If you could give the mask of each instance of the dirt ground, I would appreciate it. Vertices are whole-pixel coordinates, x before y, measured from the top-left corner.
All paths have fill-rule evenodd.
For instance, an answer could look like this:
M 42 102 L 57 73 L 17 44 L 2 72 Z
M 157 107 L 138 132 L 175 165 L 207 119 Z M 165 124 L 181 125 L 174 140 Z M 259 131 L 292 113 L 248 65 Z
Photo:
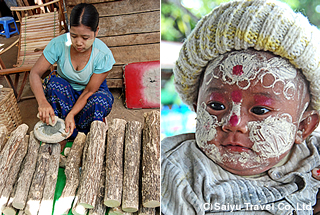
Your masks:
M 109 89 L 113 95 L 115 99 L 113 107 L 111 113 L 107 117 L 108 122 L 115 118 L 119 118 L 123 119 L 127 121 L 138 121 L 143 122 L 143 113 L 151 111 L 154 109 L 142 109 L 134 110 L 125 108 L 125 94 L 123 89 Z M 18 103 L 19 108 L 21 113 L 23 123 L 27 124 L 29 127 L 28 134 L 32 130 L 34 126 L 39 120 L 36 118 L 38 105 L 35 99 L 26 99 L 28 100 L 23 100 Z M 15 46 L 1 55 L 0 56 L 4 62 L 7 68 L 12 68 L 12 65 L 16 63 L 18 48 L 19 47 Z M 16 34 L 7 39 L 5 36 L 0 36 L 0 50 L 9 46 L 20 37 Z M 22 97 L 27 96 L 33 95 L 29 83 L 25 87 L 23 92 Z M 5 88 L 9 87 L 6 81 L 3 76 L 0 76 L 0 82 Z

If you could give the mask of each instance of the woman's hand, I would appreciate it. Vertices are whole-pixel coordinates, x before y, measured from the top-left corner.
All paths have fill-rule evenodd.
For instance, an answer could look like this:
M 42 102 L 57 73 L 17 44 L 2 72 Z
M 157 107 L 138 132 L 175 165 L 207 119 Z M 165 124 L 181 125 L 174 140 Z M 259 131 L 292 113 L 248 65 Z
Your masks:
M 69 138 L 72 134 L 76 126 L 75 127 L 75 122 L 74 117 L 75 117 L 71 112 L 66 116 L 65 121 L 65 131 L 66 133 L 70 132 L 66 139 Z
M 48 126 L 49 124 L 49 117 L 51 118 L 54 123 L 55 115 L 54 111 L 51 105 L 46 101 L 43 101 L 45 102 L 39 104 L 38 110 L 39 112 L 39 116 L 40 120 L 47 124 Z

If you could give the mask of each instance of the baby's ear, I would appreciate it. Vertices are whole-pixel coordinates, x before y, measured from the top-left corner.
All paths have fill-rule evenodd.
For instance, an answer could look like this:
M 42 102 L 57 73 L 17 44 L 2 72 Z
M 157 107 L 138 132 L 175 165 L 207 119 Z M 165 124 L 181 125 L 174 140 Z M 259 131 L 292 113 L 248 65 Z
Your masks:
M 318 112 L 314 110 L 309 110 L 311 111 L 305 111 L 305 113 L 303 115 L 302 121 L 300 122 L 298 130 L 296 136 L 295 143 L 299 144 L 303 142 L 317 127 L 319 123 L 319 116 Z

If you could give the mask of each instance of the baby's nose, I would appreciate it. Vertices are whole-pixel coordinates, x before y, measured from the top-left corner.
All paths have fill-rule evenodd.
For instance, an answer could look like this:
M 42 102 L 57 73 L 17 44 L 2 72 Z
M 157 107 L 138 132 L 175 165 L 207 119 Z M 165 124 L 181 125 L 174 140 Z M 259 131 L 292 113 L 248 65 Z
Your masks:
M 247 133 L 248 131 L 247 123 L 244 120 L 240 118 L 240 115 L 232 114 L 229 119 L 226 120 L 222 126 L 222 130 L 226 132 L 236 132 Z

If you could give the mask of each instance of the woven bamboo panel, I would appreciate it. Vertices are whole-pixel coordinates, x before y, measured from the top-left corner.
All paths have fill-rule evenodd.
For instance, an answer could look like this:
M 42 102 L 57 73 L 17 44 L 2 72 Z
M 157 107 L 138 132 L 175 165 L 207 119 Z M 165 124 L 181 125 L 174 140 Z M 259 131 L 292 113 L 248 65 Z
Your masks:
M 56 10 L 55 12 L 53 12 L 24 17 L 21 22 L 21 27 L 20 34 L 21 32 L 20 43 L 20 50 L 16 66 L 29 65 L 34 65 L 35 63 L 41 55 L 43 50 L 50 40 L 59 35 L 59 14 Z
M 0 95 L 0 124 L 2 124 L 6 126 L 8 130 L 8 133 L 10 133 L 14 130 L 21 124 L 22 124 L 22 120 L 19 108 L 18 107 L 16 99 L 13 92 L 13 89 L 9 88 L 2 88 Z

